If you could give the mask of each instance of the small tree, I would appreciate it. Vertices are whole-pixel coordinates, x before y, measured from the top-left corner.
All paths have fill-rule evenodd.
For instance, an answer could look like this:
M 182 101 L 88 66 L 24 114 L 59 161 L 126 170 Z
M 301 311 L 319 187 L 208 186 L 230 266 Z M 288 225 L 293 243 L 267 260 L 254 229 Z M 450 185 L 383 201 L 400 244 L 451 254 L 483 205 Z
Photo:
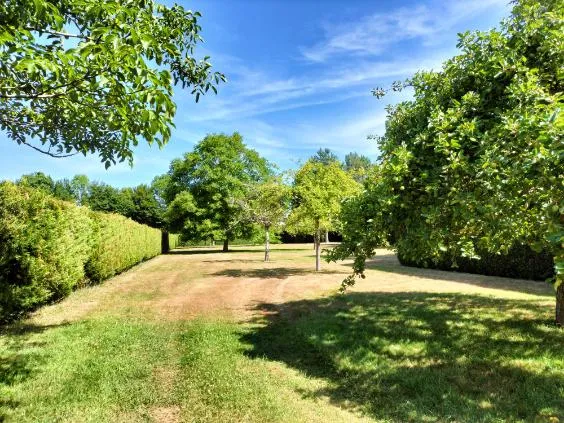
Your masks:
M 343 200 L 360 192 L 360 185 L 346 172 L 342 169 L 339 163 L 335 161 L 325 164 L 310 160 L 296 173 L 293 190 L 295 206 L 289 219 L 290 225 L 290 230 L 297 232 L 307 231 L 314 234 L 314 239 L 316 255 L 316 271 L 320 271 L 320 255 L 321 229 L 327 230 L 335 224 L 341 208 L 341 204 Z
M 270 231 L 276 228 L 280 228 L 288 214 L 290 198 L 290 188 L 282 183 L 280 179 L 273 179 L 264 183 L 251 186 L 244 200 L 241 202 L 244 213 L 248 220 L 264 228 L 265 234 L 265 252 L 264 261 L 270 261 Z

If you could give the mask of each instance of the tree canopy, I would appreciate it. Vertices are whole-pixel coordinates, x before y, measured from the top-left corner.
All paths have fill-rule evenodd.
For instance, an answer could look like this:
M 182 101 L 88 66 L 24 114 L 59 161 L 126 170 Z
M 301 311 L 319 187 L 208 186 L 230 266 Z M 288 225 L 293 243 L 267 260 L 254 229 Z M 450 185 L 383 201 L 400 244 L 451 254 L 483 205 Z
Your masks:
M 207 136 L 195 146 L 194 151 L 185 154 L 183 158 L 173 160 L 166 181 L 167 185 L 164 193 L 165 199 L 170 205 L 181 192 L 188 192 L 195 203 L 197 210 L 192 216 L 196 225 L 192 231 L 184 233 L 185 239 L 202 239 L 208 237 L 224 240 L 224 250 L 228 249 L 228 241 L 249 232 L 251 228 L 244 218 L 241 202 L 251 185 L 262 181 L 272 175 L 271 165 L 255 151 L 246 147 L 240 134 L 234 132 L 232 135 L 220 134 L 212 134 Z
M 254 184 L 250 186 L 245 196 L 241 201 L 243 213 L 249 221 L 261 226 L 264 230 L 265 234 L 265 261 L 269 261 L 270 255 L 269 242 L 270 244 L 270 231 L 282 228 L 288 215 L 290 203 L 290 188 L 282 182 L 281 178 L 272 178 L 262 183 Z
M 339 158 L 338 157 L 331 149 L 327 148 L 320 148 L 316 153 L 316 154 L 311 157 L 311 160 L 322 164 L 329 164 L 333 162 L 339 162 Z
M 564 200 L 563 88 L 564 49 L 562 40 L 564 11 L 561 1 L 522 0 L 515 3 L 511 16 L 498 29 L 485 32 L 468 32 L 461 35 L 459 41 L 460 54 L 445 62 L 440 72 L 419 72 L 405 83 L 393 87 L 412 86 L 415 98 L 389 108 L 385 135 L 378 141 L 382 157 L 377 169 L 367 182 L 365 195 L 348 203 L 343 215 L 345 241 L 332 258 L 355 255 L 355 274 L 362 275 L 365 261 L 382 242 L 389 241 L 404 255 L 423 264 L 446 256 L 477 256 L 477 251 L 506 252 L 515 242 L 548 249 L 555 255 L 557 279 L 563 302 L 562 279 L 564 268 L 563 244 Z M 379 97 L 384 92 L 378 88 L 375 92 Z M 559 318 L 564 321 L 564 307 Z
M 225 79 L 222 73 L 213 73 L 207 56 L 199 61 L 194 58 L 194 49 L 201 40 L 198 20 L 201 15 L 177 5 L 168 7 L 151 0 L 135 0 L 131 1 L 63 0 L 54 2 L 46 0 L 7 0 L 0 3 L 0 127 L 13 140 L 55 157 L 77 154 L 98 153 L 106 168 L 119 161 L 132 160 L 132 149 L 141 139 L 162 146 L 169 140 L 176 108 L 171 96 L 174 83 L 190 89 L 196 100 L 211 88 L 215 92 L 217 84 Z
M 318 161 L 309 160 L 296 172 L 293 186 L 294 202 L 292 211 L 288 220 L 288 228 L 290 232 L 313 233 L 315 237 L 316 251 L 316 270 L 320 267 L 319 259 L 320 229 L 328 230 L 336 228 L 342 202 L 360 191 L 360 185 L 346 172 L 342 169 L 339 162 L 335 161 L 324 164 Z
M 351 174 L 356 181 L 362 183 L 366 176 L 372 165 L 371 160 L 367 156 L 361 155 L 355 152 L 351 152 L 345 156 L 344 169 Z

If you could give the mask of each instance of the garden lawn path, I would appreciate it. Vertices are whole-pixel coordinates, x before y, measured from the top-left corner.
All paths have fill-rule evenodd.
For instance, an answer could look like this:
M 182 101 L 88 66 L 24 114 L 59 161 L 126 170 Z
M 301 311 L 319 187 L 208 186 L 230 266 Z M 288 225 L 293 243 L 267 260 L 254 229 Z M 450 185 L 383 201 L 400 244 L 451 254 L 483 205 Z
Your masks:
M 315 260 L 312 245 L 273 245 L 270 262 L 264 263 L 262 247 L 235 246 L 226 254 L 214 248 L 181 248 L 138 265 L 100 285 L 81 288 L 61 302 L 40 309 L 28 318 L 0 329 L 0 422 L 310 422 L 329 423 L 336 422 L 545 421 L 556 422 L 564 417 L 564 333 L 549 324 L 555 297 L 548 283 L 402 267 L 392 252 L 380 249 L 368 265 L 365 277 L 343 295 L 337 295 L 342 280 L 351 273 L 351 262 L 323 263 L 321 272 L 314 272 Z
M 224 253 L 214 248 L 181 248 L 141 264 L 101 285 L 80 290 L 61 303 L 43 309 L 31 320 L 43 324 L 56 324 L 99 314 L 136 315 L 163 321 L 173 321 L 212 316 L 245 321 L 257 313 L 257 304 L 281 304 L 285 302 L 334 294 L 338 291 L 341 282 L 351 271 L 351 262 L 323 263 L 321 272 L 315 272 L 314 252 L 310 245 L 303 244 L 274 246 L 270 263 L 262 260 L 262 247 L 232 247 L 230 252 Z M 546 283 L 426 269 L 402 267 L 392 251 L 381 249 L 368 264 L 367 278 L 359 281 L 347 292 L 430 292 L 478 294 L 520 299 L 535 294 L 546 296 L 547 306 L 551 307 L 553 291 Z

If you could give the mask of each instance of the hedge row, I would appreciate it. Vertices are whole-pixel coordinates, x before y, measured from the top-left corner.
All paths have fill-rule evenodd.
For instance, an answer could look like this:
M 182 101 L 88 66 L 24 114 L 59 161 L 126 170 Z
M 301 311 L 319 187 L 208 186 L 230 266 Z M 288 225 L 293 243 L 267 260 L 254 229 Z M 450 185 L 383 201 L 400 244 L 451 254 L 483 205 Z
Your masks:
M 161 231 L 138 223 L 119 215 L 97 212 L 56 199 L 36 190 L 17 186 L 3 181 L 0 185 L 0 321 L 8 321 L 43 304 L 61 299 L 70 293 L 73 288 L 90 282 L 97 283 L 138 263 L 161 253 Z
M 507 254 L 493 254 L 482 251 L 477 252 L 481 259 L 474 259 L 463 257 L 459 257 L 455 260 L 443 258 L 438 261 L 427 260 L 416 261 L 408 259 L 398 248 L 398 259 L 402 265 L 414 267 L 424 267 L 443 270 L 452 270 L 469 273 L 516 278 L 536 280 L 545 280 L 554 276 L 554 258 L 548 251 L 536 252 L 526 245 L 516 245 L 511 248 Z

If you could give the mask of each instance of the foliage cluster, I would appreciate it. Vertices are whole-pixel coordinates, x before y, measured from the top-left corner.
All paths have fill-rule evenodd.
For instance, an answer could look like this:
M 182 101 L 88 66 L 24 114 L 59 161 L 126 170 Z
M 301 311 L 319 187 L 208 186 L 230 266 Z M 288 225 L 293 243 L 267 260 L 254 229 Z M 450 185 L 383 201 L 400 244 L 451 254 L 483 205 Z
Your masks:
M 381 163 L 366 182 L 366 194 L 349 203 L 343 215 L 345 241 L 331 259 L 355 255 L 354 272 L 362 276 L 366 258 L 372 256 L 376 247 L 386 242 L 395 245 L 407 261 L 420 262 L 456 261 L 457 257 L 478 258 L 479 251 L 494 254 L 506 253 L 515 245 L 528 245 L 536 250 L 546 249 L 554 256 L 558 285 L 562 280 L 564 269 L 563 141 L 564 125 L 563 103 L 564 59 L 563 31 L 564 7 L 561 1 L 522 0 L 515 3 L 511 16 L 498 29 L 485 32 L 468 32 L 460 36 L 459 45 L 461 54 L 445 62 L 440 72 L 420 72 L 405 83 L 414 89 L 414 99 L 389 108 L 385 136 L 380 139 Z M 352 276 L 345 283 L 355 282 Z
M 74 288 L 89 281 L 98 282 L 130 267 L 161 252 L 161 231 L 132 221 L 122 216 L 92 211 L 52 197 L 39 190 L 19 186 L 3 181 L 0 185 L 0 320 L 9 320 L 40 305 L 63 298 Z
M 244 216 L 242 202 L 250 186 L 263 181 L 272 174 L 271 165 L 254 150 L 246 147 L 240 134 L 235 133 L 231 135 L 221 134 L 210 134 L 197 144 L 194 151 L 185 154 L 183 158 L 173 160 L 167 175 L 163 177 L 164 183 L 163 195 L 168 205 L 167 217 L 171 231 L 181 231 L 184 240 L 223 240 L 225 249 L 227 249 L 229 240 L 249 236 L 252 231 L 252 226 Z
M 132 149 L 142 140 L 162 146 L 169 140 L 176 108 L 172 98 L 173 84 L 189 87 L 196 100 L 210 89 L 217 91 L 216 85 L 225 80 L 224 74 L 212 72 L 208 56 L 200 60 L 194 58 L 195 47 L 202 41 L 199 22 L 200 14 L 176 5 L 168 7 L 153 0 L 120 1 L 72 0 L 51 1 L 45 0 L 8 0 L 0 3 L 0 127 L 13 140 L 55 157 L 77 154 L 99 154 L 106 168 L 119 161 L 132 161 Z

